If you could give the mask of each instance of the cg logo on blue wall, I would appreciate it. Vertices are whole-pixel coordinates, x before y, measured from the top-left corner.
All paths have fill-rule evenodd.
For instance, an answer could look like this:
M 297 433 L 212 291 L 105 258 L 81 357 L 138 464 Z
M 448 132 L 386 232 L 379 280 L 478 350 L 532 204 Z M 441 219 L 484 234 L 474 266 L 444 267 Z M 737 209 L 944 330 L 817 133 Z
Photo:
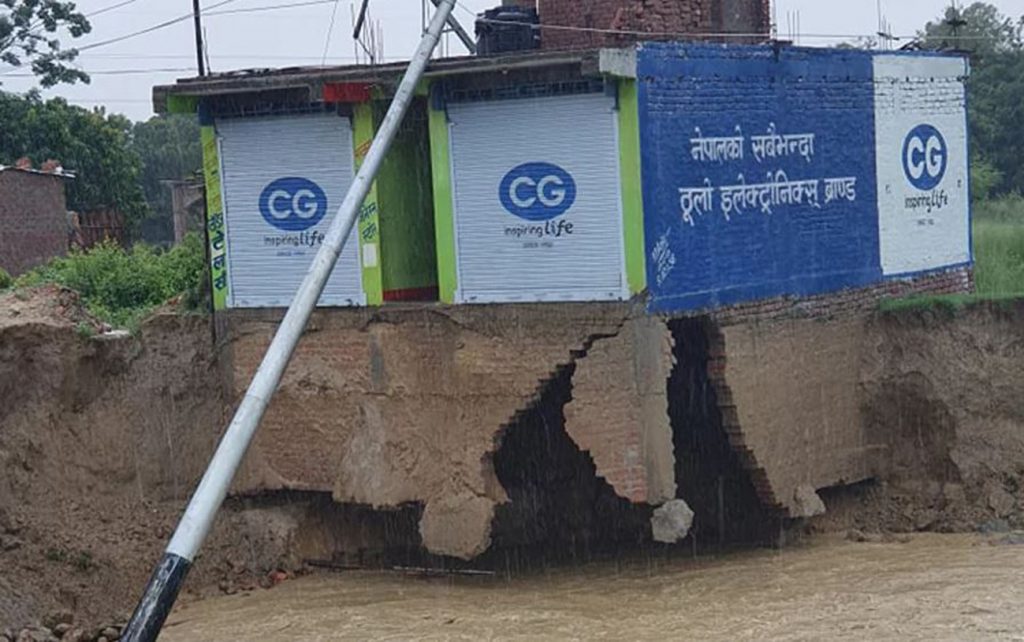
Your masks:
M 270 225 L 288 232 L 298 232 L 307 230 L 321 221 L 327 213 L 328 202 L 326 194 L 320 186 L 308 179 L 297 177 L 286 177 L 275 180 L 265 187 L 259 199 L 259 208 L 263 217 Z
M 577 194 L 576 182 L 567 171 L 556 165 L 544 162 L 532 162 L 517 166 L 505 175 L 499 186 L 499 199 L 506 210 L 517 217 L 534 222 L 551 220 L 567 212 L 574 204 Z
M 941 133 L 933 126 L 927 124 L 923 124 L 913 128 L 906 138 L 903 147 L 903 165 L 907 178 L 912 185 L 919 190 L 926 191 L 932 190 L 940 184 L 946 171 L 948 163 L 948 148 L 945 140 Z

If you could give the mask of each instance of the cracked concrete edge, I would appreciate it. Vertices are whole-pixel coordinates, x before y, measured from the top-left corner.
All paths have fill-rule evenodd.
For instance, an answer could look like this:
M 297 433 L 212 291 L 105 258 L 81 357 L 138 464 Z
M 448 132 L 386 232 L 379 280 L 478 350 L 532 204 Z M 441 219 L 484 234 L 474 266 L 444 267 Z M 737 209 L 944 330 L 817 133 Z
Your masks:
M 673 368 L 673 338 L 665 320 L 653 316 L 624 319 L 619 332 L 614 335 L 596 338 L 586 353 L 575 359 L 576 369 L 573 382 L 573 397 L 564 409 L 567 432 L 580 449 L 589 453 L 597 469 L 597 474 L 608 482 L 619 496 L 636 503 L 660 504 L 674 498 L 676 493 L 674 452 L 671 425 L 668 413 L 667 382 Z M 623 366 L 632 368 L 632 377 L 623 377 Z M 606 385 L 596 382 L 618 382 Z

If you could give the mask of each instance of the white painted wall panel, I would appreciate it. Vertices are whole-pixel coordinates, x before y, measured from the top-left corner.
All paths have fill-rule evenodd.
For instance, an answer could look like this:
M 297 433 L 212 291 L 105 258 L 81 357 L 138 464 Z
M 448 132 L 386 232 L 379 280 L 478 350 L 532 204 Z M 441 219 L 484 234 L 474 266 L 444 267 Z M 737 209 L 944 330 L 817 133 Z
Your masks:
M 350 119 L 334 114 L 308 114 L 222 119 L 216 123 L 221 146 L 222 180 L 227 238 L 230 293 L 228 308 L 281 307 L 289 305 L 354 177 L 352 130 Z M 353 231 L 319 302 L 321 306 L 365 305 L 359 259 L 358 234 Z M 288 177 L 310 181 L 321 189 L 325 198 L 318 200 L 313 187 L 302 193 L 303 181 L 275 183 L 283 188 L 266 191 L 271 184 Z M 261 211 L 261 198 L 265 193 L 274 196 L 273 211 L 282 217 L 266 216 Z M 307 224 L 297 219 L 297 211 L 308 214 L 304 221 L 314 223 L 306 229 L 297 229 Z
M 449 104 L 457 263 L 459 280 L 456 301 L 463 302 L 614 300 L 629 298 L 625 275 L 616 112 L 613 98 L 600 94 L 579 95 L 471 103 Z M 552 172 L 542 168 L 555 166 L 569 175 L 576 188 L 575 199 L 565 212 L 546 220 L 528 220 L 512 213 L 507 206 L 513 170 L 530 164 L 541 173 L 524 170 L 527 181 L 516 184 L 514 198 L 522 203 L 555 202 L 564 194 L 565 180 L 538 186 Z
M 875 115 L 881 261 L 884 275 L 898 275 L 962 264 L 970 260 L 969 181 L 965 90 L 963 80 L 967 73 L 965 61 L 956 58 L 894 55 L 876 55 L 874 62 L 876 111 Z

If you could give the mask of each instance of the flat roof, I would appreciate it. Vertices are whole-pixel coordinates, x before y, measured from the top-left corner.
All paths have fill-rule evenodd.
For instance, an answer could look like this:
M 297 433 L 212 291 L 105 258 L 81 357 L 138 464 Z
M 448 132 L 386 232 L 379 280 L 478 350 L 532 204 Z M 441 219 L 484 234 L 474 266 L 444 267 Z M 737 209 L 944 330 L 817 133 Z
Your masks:
M 410 61 L 375 65 L 309 66 L 281 68 L 245 69 L 177 80 L 175 84 L 154 86 L 152 95 L 154 110 L 158 113 L 168 112 L 168 99 L 172 97 L 193 98 L 209 98 L 268 91 L 308 91 L 310 101 L 320 100 L 323 85 L 331 83 L 362 83 L 378 85 L 397 85 Z M 598 75 L 600 50 L 595 49 L 570 51 L 530 51 L 491 56 L 468 56 L 431 60 L 425 75 L 426 79 L 469 74 L 490 74 L 534 68 L 545 68 L 563 66 L 577 66 L 582 75 Z
M 33 175 L 45 176 L 66 179 L 74 179 L 75 175 L 59 166 L 57 170 L 51 171 L 44 171 L 40 169 L 32 168 L 25 168 L 9 165 L 4 165 L 0 164 L 0 173 L 5 172 L 15 172 Z

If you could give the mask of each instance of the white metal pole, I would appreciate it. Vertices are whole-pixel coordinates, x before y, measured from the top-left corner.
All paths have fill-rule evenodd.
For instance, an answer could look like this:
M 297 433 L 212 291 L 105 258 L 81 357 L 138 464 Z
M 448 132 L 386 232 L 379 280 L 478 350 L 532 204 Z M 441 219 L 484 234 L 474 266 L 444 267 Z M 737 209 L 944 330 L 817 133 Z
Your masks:
M 121 638 L 128 642 L 149 642 L 156 639 L 196 554 L 212 526 L 214 519 L 273 394 L 278 386 L 289 361 L 355 223 L 359 211 L 403 119 L 456 0 L 442 0 L 412 59 L 366 156 L 330 228 L 241 403 L 225 433 L 169 544 Z

